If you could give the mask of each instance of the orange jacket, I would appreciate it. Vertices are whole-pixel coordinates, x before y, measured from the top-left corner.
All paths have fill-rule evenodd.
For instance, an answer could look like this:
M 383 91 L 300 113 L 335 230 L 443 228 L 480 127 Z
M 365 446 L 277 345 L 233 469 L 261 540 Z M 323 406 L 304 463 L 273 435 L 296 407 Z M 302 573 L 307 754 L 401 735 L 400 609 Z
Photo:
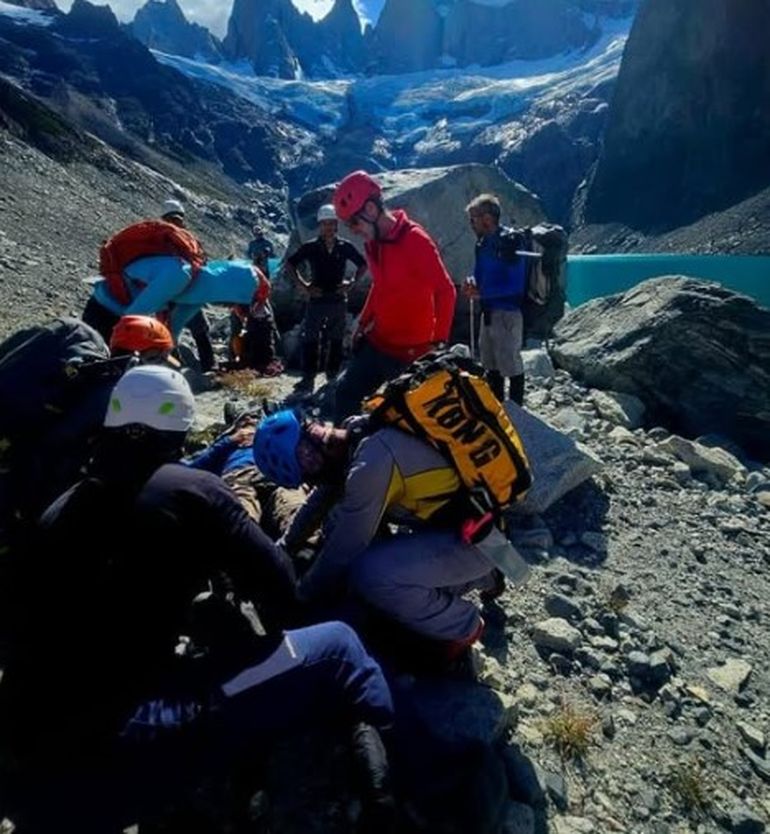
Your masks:
M 373 345 L 381 352 L 406 361 L 411 361 L 429 351 L 435 342 L 448 340 L 455 308 L 456 289 L 449 276 L 434 242 L 422 227 L 409 219 L 403 210 L 393 211 L 397 223 L 388 238 L 367 242 L 365 248 L 368 264 L 372 277 L 372 285 L 359 320 L 359 329 Z

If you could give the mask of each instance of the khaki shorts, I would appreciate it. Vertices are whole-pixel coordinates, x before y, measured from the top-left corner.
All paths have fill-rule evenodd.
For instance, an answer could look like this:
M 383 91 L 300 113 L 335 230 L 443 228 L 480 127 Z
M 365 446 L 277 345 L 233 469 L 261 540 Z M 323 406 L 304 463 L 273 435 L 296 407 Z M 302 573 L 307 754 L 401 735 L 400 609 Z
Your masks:
M 522 311 L 490 310 L 489 314 L 490 324 L 484 324 L 484 315 L 482 315 L 479 337 L 479 352 L 481 363 L 486 370 L 497 371 L 504 377 L 518 376 L 524 373 L 521 353 L 523 336 Z

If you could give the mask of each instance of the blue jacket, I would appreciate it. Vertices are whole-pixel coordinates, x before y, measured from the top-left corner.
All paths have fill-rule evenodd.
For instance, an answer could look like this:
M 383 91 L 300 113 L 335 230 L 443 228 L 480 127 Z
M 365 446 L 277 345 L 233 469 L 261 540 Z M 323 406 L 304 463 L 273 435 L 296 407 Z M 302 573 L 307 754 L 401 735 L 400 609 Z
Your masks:
M 231 435 L 222 435 L 209 447 L 184 462 L 192 468 L 204 470 L 222 476 L 229 472 L 255 465 L 252 446 L 243 447 L 236 444 Z
M 258 287 L 258 279 L 250 263 L 243 260 L 212 260 L 202 266 L 192 282 L 190 277 L 191 265 L 181 259 L 173 256 L 153 256 L 137 259 L 123 269 L 131 299 L 129 305 L 122 305 L 111 296 L 104 280 L 94 285 L 93 296 L 99 304 L 118 316 L 133 314 L 151 315 L 170 310 L 169 327 L 175 340 L 188 321 L 206 304 L 251 304 Z
M 521 256 L 513 262 L 500 256 L 502 226 L 493 233 L 485 236 L 476 243 L 474 275 L 483 308 L 513 311 L 520 309 L 526 288 L 526 260 Z

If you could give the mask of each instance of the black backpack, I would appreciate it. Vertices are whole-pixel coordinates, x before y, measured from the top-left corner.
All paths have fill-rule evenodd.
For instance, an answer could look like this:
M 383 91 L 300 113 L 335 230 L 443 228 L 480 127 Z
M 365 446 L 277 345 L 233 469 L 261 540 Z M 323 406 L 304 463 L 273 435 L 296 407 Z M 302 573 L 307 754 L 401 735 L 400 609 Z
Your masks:
M 82 321 L 72 318 L 61 318 L 44 325 L 32 327 L 18 332 L 0 344 L 0 437 L 11 439 L 38 434 L 77 404 L 84 392 L 95 380 L 105 379 L 118 380 L 126 361 L 111 360 L 109 349 L 100 334 Z
M 11 511 L 28 515 L 41 509 L 64 488 L 74 481 L 86 455 L 89 442 L 101 426 L 112 387 L 133 360 L 131 356 L 111 359 L 108 347 L 99 333 L 84 322 L 73 318 L 61 318 L 44 325 L 28 328 L 16 333 L 0 344 L 0 530 Z
M 551 336 L 554 326 L 563 316 L 566 298 L 566 257 L 568 249 L 568 237 L 561 225 L 542 223 L 532 227 L 518 229 L 502 228 L 500 236 L 499 258 L 511 262 L 526 257 L 526 291 L 521 305 L 525 338 L 546 339 Z M 531 252 L 534 257 L 528 259 L 523 253 Z

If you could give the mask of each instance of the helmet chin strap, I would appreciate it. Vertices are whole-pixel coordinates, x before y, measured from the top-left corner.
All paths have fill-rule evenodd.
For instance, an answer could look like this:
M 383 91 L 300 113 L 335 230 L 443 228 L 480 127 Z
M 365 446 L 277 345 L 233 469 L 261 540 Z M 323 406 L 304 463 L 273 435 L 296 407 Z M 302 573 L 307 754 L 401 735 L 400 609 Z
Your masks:
M 373 239 L 376 241 L 380 241 L 382 237 L 378 222 L 383 213 L 383 208 L 377 201 L 376 203 L 378 211 L 376 218 L 372 221 L 367 218 L 362 218 L 363 221 L 373 227 Z

